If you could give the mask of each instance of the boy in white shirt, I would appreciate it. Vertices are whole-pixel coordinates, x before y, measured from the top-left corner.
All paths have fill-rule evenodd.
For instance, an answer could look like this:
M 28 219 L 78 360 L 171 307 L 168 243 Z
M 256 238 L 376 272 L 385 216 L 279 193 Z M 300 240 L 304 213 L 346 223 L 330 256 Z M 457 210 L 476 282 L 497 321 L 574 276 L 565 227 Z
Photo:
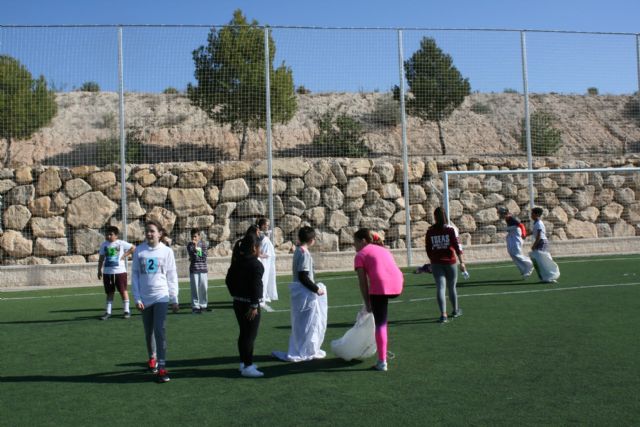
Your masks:
M 289 286 L 291 297 L 291 333 L 287 352 L 279 351 L 272 352 L 273 356 L 284 361 L 298 362 L 325 358 L 327 353 L 321 349 L 327 326 L 327 291 L 325 285 L 320 282 L 315 282 L 314 275 L 313 259 L 308 249 L 315 244 L 315 230 L 308 226 L 300 227 L 298 235 L 299 243 L 294 253 L 292 267 L 293 281 Z
M 147 221 L 145 227 L 145 241 L 134 252 L 132 267 L 132 289 L 136 306 L 140 312 L 141 310 L 147 348 L 149 357 L 148 366 L 151 371 L 157 374 L 157 381 L 162 383 L 170 381 L 165 365 L 167 345 L 165 331 L 168 307 L 170 303 L 173 313 L 178 312 L 178 283 L 177 270 L 173 250 L 160 241 L 164 232 L 161 226 L 153 221 Z
M 112 310 L 113 300 L 116 287 L 122 298 L 123 302 L 124 319 L 130 319 L 130 314 L 129 299 L 127 291 L 127 278 L 126 261 L 131 254 L 135 251 L 136 246 L 124 241 L 118 239 L 119 233 L 119 229 L 114 226 L 107 226 L 105 233 L 105 240 L 101 245 L 99 250 L 98 271 L 97 275 L 98 279 L 102 279 L 106 295 L 106 309 L 104 314 L 99 319 L 106 320 L 112 316 Z
M 549 245 L 546 233 L 546 228 L 541 218 L 543 214 L 543 208 L 536 207 L 531 210 L 531 219 L 534 221 L 532 233 L 534 241 L 530 255 L 534 263 L 534 265 L 540 279 L 545 283 L 556 283 L 560 275 L 559 269 L 557 265 L 553 260 L 549 252 Z

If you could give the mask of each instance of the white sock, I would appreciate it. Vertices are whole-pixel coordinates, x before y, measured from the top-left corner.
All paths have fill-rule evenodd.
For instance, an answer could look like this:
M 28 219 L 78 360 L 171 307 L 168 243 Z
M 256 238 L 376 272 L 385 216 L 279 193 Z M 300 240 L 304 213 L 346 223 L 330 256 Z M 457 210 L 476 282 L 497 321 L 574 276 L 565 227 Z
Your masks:
M 123 303 L 124 308 L 124 312 L 129 312 L 130 310 L 130 305 L 129 300 L 124 300 Z
M 107 314 L 111 314 L 112 313 L 112 309 L 113 301 L 111 300 L 107 300 L 106 308 L 106 312 Z

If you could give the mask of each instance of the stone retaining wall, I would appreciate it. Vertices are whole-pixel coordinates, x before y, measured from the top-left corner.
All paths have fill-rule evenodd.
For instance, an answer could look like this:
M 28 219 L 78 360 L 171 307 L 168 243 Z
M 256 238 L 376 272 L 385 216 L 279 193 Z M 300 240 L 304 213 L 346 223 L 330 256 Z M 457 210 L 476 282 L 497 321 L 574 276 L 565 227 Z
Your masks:
M 96 261 L 105 225 L 121 226 L 119 169 L 116 165 L 102 169 L 92 166 L 69 168 L 39 166 L 0 170 L 0 194 L 2 198 L 2 234 L 0 238 L 0 259 L 4 265 L 66 264 Z M 351 249 L 353 232 L 359 227 L 369 227 L 382 233 L 388 246 L 398 249 L 406 248 L 405 203 L 402 188 L 403 167 L 398 160 L 370 159 L 314 159 L 289 158 L 273 160 L 273 182 L 275 225 L 273 240 L 280 254 L 292 251 L 298 228 L 307 223 L 318 230 L 317 251 L 330 252 Z M 182 257 L 191 227 L 198 227 L 205 232 L 212 256 L 229 256 L 231 244 L 259 216 L 268 214 L 268 191 L 267 160 L 250 162 L 158 164 L 127 166 L 127 240 L 142 242 L 144 219 L 156 219 L 169 231 L 178 257 Z M 630 237 L 640 234 L 640 174 L 592 174 L 546 175 L 536 182 L 536 202 L 547 210 L 546 221 L 548 233 L 553 240 L 605 237 Z M 454 178 L 450 191 L 450 213 L 465 246 L 503 242 L 504 228 L 497 215 L 496 206 L 504 205 L 517 214 L 528 207 L 527 177 L 516 175 L 485 175 Z M 468 170 L 516 169 L 527 167 L 524 161 L 499 158 L 412 158 L 408 168 L 410 213 L 414 246 L 424 246 L 423 236 L 433 220 L 432 210 L 441 204 L 442 181 L 439 173 L 445 170 Z M 551 158 L 536 161 L 535 168 L 603 166 L 582 163 L 562 164 Z M 639 166 L 638 155 L 619 159 L 606 159 L 609 166 Z

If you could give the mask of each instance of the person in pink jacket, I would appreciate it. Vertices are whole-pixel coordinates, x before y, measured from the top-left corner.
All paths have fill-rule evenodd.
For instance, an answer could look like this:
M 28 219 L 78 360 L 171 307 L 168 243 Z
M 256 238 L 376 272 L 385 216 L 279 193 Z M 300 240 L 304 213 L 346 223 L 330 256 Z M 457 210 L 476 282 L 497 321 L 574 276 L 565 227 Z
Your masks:
M 387 371 L 387 322 L 388 300 L 401 294 L 403 287 L 404 278 L 390 251 L 384 247 L 380 237 L 366 228 L 362 228 L 354 233 L 354 246 L 357 252 L 354 261 L 354 267 L 357 273 L 362 296 L 367 311 L 373 313 L 375 324 L 375 336 L 378 358 L 375 368 L 380 371 Z

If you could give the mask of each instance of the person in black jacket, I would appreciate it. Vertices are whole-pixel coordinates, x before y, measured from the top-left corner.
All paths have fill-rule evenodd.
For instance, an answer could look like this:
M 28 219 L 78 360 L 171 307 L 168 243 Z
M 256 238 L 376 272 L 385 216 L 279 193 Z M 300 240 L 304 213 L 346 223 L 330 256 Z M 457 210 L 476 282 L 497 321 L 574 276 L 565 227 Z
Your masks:
M 264 272 L 264 268 L 258 257 L 260 249 L 260 242 L 257 234 L 247 233 L 234 248 L 234 253 L 232 257 L 232 262 L 227 274 L 226 283 L 233 298 L 233 306 L 240 330 L 238 341 L 238 348 L 241 360 L 240 369 L 241 375 L 245 377 L 256 378 L 264 375 L 253 362 L 253 355 L 254 343 L 257 336 L 260 320 L 260 303 L 263 293 L 262 277 Z

